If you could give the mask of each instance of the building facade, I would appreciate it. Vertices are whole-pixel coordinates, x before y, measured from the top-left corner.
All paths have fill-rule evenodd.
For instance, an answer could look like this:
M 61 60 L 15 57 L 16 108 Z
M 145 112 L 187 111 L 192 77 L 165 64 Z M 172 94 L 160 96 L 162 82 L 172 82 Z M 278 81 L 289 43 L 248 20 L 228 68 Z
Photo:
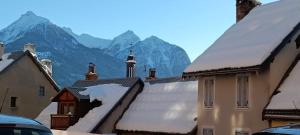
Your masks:
M 2 60 L 0 60 L 0 68 L 0 99 L 1 105 L 0 112 L 6 114 L 22 116 L 30 118 L 34 118 L 50 103 L 52 98 L 58 93 L 59 89 L 55 82 L 52 78 L 49 73 L 45 68 L 45 65 L 42 65 L 36 58 L 33 53 L 26 49 L 25 52 L 21 51 L 14 52 L 10 53 L 6 53 L 2 55 Z
M 210 47 L 189 66 L 185 71 L 183 75 L 184 78 L 198 78 L 198 134 L 201 135 L 249 135 L 270 126 L 269 122 L 263 119 L 263 111 L 273 92 L 280 83 L 285 73 L 293 63 L 293 61 L 299 53 L 299 44 L 297 40 L 299 37 L 299 26 L 300 18 L 295 19 L 287 17 L 275 24 L 267 23 L 278 19 L 279 16 L 286 16 L 291 13 L 296 14 L 300 7 L 296 6 L 285 11 L 284 7 L 300 3 L 297 1 L 280 1 L 257 7 L 247 16 L 228 30 Z M 265 33 L 275 33 L 279 34 L 277 39 L 270 35 L 262 34 Z M 294 24 L 289 28 L 279 26 L 286 23 Z M 286 33 L 276 32 L 275 27 L 280 29 Z M 273 17 L 276 11 L 277 17 Z M 246 28 L 255 28 L 250 30 Z

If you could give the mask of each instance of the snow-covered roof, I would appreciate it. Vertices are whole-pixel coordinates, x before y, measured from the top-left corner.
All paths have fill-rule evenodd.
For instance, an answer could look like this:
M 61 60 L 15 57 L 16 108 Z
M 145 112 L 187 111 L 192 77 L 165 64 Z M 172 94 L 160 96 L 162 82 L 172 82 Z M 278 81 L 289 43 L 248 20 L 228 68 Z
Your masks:
M 12 54 L 11 53 L 7 53 L 2 56 L 2 60 L 0 60 L 0 72 L 3 70 L 15 60 L 11 58 L 8 57 Z
M 51 116 L 49 115 L 54 114 L 58 113 L 57 112 L 57 103 L 55 102 L 53 102 L 45 108 L 43 110 L 38 116 L 35 120 L 39 121 L 41 123 L 47 127 L 49 128 L 51 127 L 50 123 L 51 125 Z
M 149 82 L 145 83 L 144 90 L 137 97 L 133 102 L 120 120 L 115 127 L 119 130 L 132 131 L 162 132 L 165 133 L 187 133 L 191 132 L 196 125 L 197 109 L 197 81 L 176 81 L 174 82 L 153 83 Z
M 129 89 L 128 87 L 125 87 L 119 84 L 102 84 L 104 85 L 99 85 L 87 87 L 87 90 L 80 92 L 80 94 L 85 95 L 89 95 L 90 97 L 90 102 L 94 101 L 96 99 L 100 101 L 102 101 L 102 105 L 100 107 L 96 107 L 88 112 L 84 117 L 79 120 L 76 124 L 68 128 L 67 130 L 71 131 L 90 132 L 95 128 L 95 127 L 106 115 L 121 98 Z
M 203 71 L 224 69 L 227 68 L 235 68 L 248 67 L 260 65 L 266 60 L 275 49 L 294 29 L 298 25 L 300 21 L 300 0 L 282 0 L 256 7 L 243 19 L 239 22 L 231 27 L 202 54 L 190 65 L 186 68 L 184 72 L 187 73 Z
M 278 89 L 279 93 L 273 96 L 269 104 L 266 108 L 268 110 L 295 110 L 300 108 L 300 83 L 299 85 L 300 79 L 300 63 L 298 60 L 298 62 L 291 72 L 290 71 L 289 75 L 279 87 Z
M 67 129 L 68 131 L 85 132 L 87 133 L 92 131 L 95 127 L 110 111 L 114 106 L 124 95 L 129 89 L 129 87 L 124 86 L 121 84 L 112 83 L 110 84 L 101 84 L 85 87 L 86 89 L 79 92 L 80 94 L 84 95 L 89 96 L 90 102 L 94 101 L 96 99 L 102 102 L 102 106 L 96 107 L 91 110 L 82 118 L 74 125 L 70 127 Z M 42 123 L 48 127 L 50 127 L 50 114 L 56 114 L 57 112 L 57 103 L 52 103 L 42 111 L 36 119 L 38 121 Z

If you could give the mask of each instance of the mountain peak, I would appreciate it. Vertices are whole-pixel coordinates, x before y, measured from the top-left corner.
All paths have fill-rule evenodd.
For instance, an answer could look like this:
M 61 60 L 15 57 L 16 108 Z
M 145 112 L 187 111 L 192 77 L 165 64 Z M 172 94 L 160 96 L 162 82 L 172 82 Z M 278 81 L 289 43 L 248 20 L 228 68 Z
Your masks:
M 163 40 L 161 39 L 156 36 L 153 35 L 149 37 L 146 39 L 157 40 Z
M 35 16 L 37 15 L 33 13 L 35 12 L 29 11 L 28 11 L 24 14 L 22 15 L 25 16 Z
M 138 36 L 132 31 L 131 30 L 127 30 L 127 31 L 123 33 L 116 37 L 120 37 L 131 38 L 135 38 L 140 40 Z
M 0 33 L 3 33 L 1 39 L 7 43 L 9 42 L 16 37 L 21 33 L 23 33 L 30 30 L 31 29 L 35 26 L 39 24 L 50 24 L 50 22 L 48 19 L 38 16 L 31 11 L 28 11 L 24 14 L 17 20 L 7 27 L 0 31 Z
M 113 42 L 117 43 L 122 42 L 124 43 L 124 41 L 128 43 L 130 42 L 135 43 L 139 41 L 140 41 L 140 39 L 133 31 L 129 30 L 121 34 L 113 39 Z
M 37 24 L 41 23 L 50 22 L 49 20 L 43 17 L 39 16 L 37 16 L 34 12 L 30 11 L 28 11 L 24 14 L 15 22 L 13 23 L 17 23 L 18 22 L 23 24 L 24 25 Z
M 167 43 L 165 41 L 161 39 L 156 36 L 153 36 L 153 35 L 149 37 L 144 40 L 144 42 L 150 42 L 154 44 L 161 43 Z

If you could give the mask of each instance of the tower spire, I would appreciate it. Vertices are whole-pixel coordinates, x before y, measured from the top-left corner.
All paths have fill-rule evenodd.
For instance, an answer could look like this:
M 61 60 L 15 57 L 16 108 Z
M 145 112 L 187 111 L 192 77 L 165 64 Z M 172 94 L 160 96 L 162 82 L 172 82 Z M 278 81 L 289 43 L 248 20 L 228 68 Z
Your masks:
M 127 58 L 126 65 L 127 72 L 126 70 L 126 77 L 129 78 L 135 77 L 135 66 L 136 62 L 135 57 L 132 50 L 131 49 Z

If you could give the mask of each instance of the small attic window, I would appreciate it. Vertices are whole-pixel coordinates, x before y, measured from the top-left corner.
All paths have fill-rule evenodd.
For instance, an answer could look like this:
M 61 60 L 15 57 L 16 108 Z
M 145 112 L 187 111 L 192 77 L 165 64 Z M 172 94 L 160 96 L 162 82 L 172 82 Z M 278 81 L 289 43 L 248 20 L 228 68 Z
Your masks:
M 296 48 L 298 49 L 300 46 L 300 34 L 295 41 L 296 43 Z

